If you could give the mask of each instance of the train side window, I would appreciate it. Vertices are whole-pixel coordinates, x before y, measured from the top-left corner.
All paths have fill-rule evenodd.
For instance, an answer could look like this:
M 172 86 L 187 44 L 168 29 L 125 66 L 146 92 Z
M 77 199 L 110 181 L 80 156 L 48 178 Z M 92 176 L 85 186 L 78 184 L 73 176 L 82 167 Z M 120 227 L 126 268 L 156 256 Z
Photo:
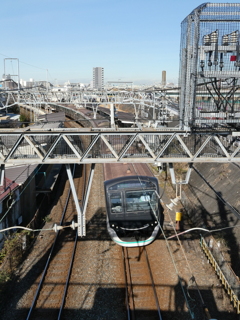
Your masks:
M 111 213 L 122 213 L 123 210 L 122 199 L 121 193 L 111 193 L 110 196 L 110 201 Z

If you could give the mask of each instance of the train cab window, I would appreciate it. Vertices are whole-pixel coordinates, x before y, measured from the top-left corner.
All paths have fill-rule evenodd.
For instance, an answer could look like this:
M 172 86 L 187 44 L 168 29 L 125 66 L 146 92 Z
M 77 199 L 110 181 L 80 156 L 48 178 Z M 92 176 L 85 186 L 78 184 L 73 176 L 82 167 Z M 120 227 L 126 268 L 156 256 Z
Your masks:
M 157 210 L 158 200 L 155 191 L 129 191 L 127 192 L 126 193 L 126 208 L 128 212 L 133 211 L 131 212 L 144 211 L 148 211 Z
M 110 201 L 111 213 L 121 213 L 123 212 L 122 199 L 121 193 L 111 193 L 110 196 Z

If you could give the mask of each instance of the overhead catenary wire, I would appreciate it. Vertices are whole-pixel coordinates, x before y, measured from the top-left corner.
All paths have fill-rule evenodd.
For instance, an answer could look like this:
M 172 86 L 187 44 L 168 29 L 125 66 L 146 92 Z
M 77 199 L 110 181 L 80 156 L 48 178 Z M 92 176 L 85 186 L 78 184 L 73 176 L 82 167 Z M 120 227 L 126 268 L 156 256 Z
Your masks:
M 58 230 L 68 228 L 73 228 L 73 224 L 65 226 L 60 226 L 56 224 L 54 224 L 54 227 L 45 229 L 33 229 L 25 227 L 19 226 L 14 226 L 3 229 L 0 230 L 0 232 L 4 232 L 9 230 L 12 229 L 22 229 L 33 232 L 46 231 L 50 231 L 54 230 L 55 232 L 55 226 L 57 226 Z M 214 232 L 218 232 L 222 231 L 226 229 L 232 229 L 230 228 L 240 227 L 240 225 L 236 225 L 238 226 L 227 227 L 219 229 L 210 230 L 202 228 L 192 228 L 180 233 L 176 233 L 175 235 L 165 238 L 168 240 L 183 234 L 193 231 L 198 230 L 205 231 L 210 233 Z M 75 222 L 75 228 L 77 224 Z
M 195 283 L 197 290 L 198 293 L 204 309 L 206 308 L 206 306 L 201 293 L 196 280 L 189 262 L 184 250 L 181 242 L 179 238 L 175 227 L 174 226 L 173 222 L 169 213 L 169 208 L 167 211 L 173 227 L 175 233 L 175 237 L 177 237 L 178 241 L 179 244 L 184 257 L 187 264 L 189 270 L 191 274 L 190 280 L 191 280 Z M 188 292 L 188 296 L 189 296 L 191 300 L 194 300 L 190 297 L 189 292 Z M 167 241 L 168 241 L 169 238 L 164 239 Z M 188 291 L 188 289 L 186 290 Z
M 12 226 L 14 227 L 10 227 L 3 229 L 0 230 L 0 234 L 2 232 L 10 231 L 8 230 L 15 229 L 22 229 L 28 231 L 34 232 L 45 231 L 49 231 L 51 230 L 52 232 L 53 228 L 43 229 L 33 229 L 25 227 L 19 226 Z
M 210 316 L 209 313 L 208 309 L 204 301 L 195 277 L 184 250 L 181 242 L 179 238 L 179 235 L 185 234 L 185 233 L 197 230 L 205 231 L 210 233 L 212 232 L 216 232 L 231 228 L 237 227 L 240 226 L 240 225 L 231 227 L 227 227 L 219 229 L 211 230 L 206 229 L 202 228 L 192 228 L 178 234 L 174 226 L 173 222 L 171 218 L 168 209 L 168 214 L 172 224 L 173 230 L 174 228 L 175 235 L 171 236 L 167 238 L 162 228 L 161 224 L 153 207 L 152 206 L 151 201 L 148 201 L 157 221 L 160 228 L 163 236 L 166 242 L 166 245 L 170 255 L 176 274 L 183 293 L 184 298 L 190 314 L 191 318 L 194 319 L 195 317 L 194 313 L 189 303 L 190 302 L 187 296 L 189 297 L 191 301 L 196 301 L 190 296 L 189 292 L 188 287 L 189 289 L 189 283 L 186 289 L 184 289 L 184 287 L 182 283 L 182 279 L 180 275 L 170 247 L 169 242 L 168 240 L 172 238 L 177 237 L 179 245 L 180 245 L 184 258 L 186 262 L 191 275 L 189 279 L 192 283 L 195 283 L 196 289 L 200 298 L 205 315 Z M 133 164 L 134 168 L 139 180 L 140 184 L 142 185 L 141 179 L 137 173 L 136 169 Z M 163 195 L 164 191 L 161 195 L 161 196 L 157 193 L 156 189 L 155 192 L 159 199 L 160 200 Z
M 167 238 L 168 240 L 178 236 L 192 231 L 199 230 L 204 231 L 210 233 L 223 231 L 223 230 L 236 228 L 240 227 L 240 223 L 239 225 L 232 226 L 220 228 L 218 229 L 209 230 L 204 228 L 197 227 L 193 228 L 191 228 L 182 232 L 178 233 Z
M 77 223 L 73 221 L 72 222 L 70 225 L 63 226 L 61 225 L 54 224 L 53 227 L 44 229 L 34 229 L 26 227 L 20 226 L 14 226 L 3 229 L 0 230 L 0 233 L 8 231 L 12 229 L 20 229 L 32 232 L 49 231 L 54 231 L 56 232 L 63 229 L 70 228 L 74 230 L 77 226 L 78 228 L 78 223 Z
M 45 71 L 49 69 L 44 68 L 29 64 L 29 63 L 24 62 L 20 60 L 19 61 L 20 63 L 31 66 L 32 67 L 43 70 L 45 70 Z M 3 57 L 12 58 L 4 54 L 0 53 L 0 55 L 5 56 Z
M 19 63 L 32 67 L 36 69 L 43 70 L 46 72 L 47 72 L 47 78 L 48 78 L 49 74 L 53 82 L 54 78 L 50 73 L 48 68 L 45 68 L 30 64 L 26 62 L 19 60 Z M 5 57 L 8 58 L 12 58 L 10 57 L 9 56 L 2 53 L 0 53 L 0 55 Z M 10 91 L 12 91 L 11 89 Z M 12 67 L 13 69 L 13 66 Z M 48 82 L 48 79 L 47 80 Z
M 166 243 L 167 248 L 171 258 L 175 271 L 176 274 L 178 278 L 179 283 L 181 287 L 185 301 L 189 311 L 191 318 L 194 319 L 194 315 L 192 311 L 191 310 L 186 294 L 182 284 L 182 280 L 179 273 L 176 263 L 174 259 L 173 254 L 170 247 L 169 243 L 162 227 L 161 224 L 158 219 L 157 219 L 159 227 L 160 227 L 162 234 Z M 153 211 L 156 218 L 157 218 L 155 211 Z
M 206 315 L 209 319 L 210 315 L 209 311 L 203 299 L 202 295 L 198 286 L 197 282 L 190 265 L 187 257 L 184 250 L 181 242 L 179 238 L 180 235 L 187 233 L 192 231 L 199 230 L 210 233 L 215 232 L 220 232 L 227 229 L 231 229 L 235 227 L 240 227 L 240 224 L 230 227 L 225 227 L 217 229 L 210 230 L 203 228 L 198 227 L 192 228 L 189 229 L 179 233 L 178 234 L 174 226 L 174 224 L 169 213 L 170 213 L 168 209 L 168 215 L 171 221 L 172 226 L 174 230 L 175 234 L 165 239 L 168 244 L 168 240 L 173 238 L 177 237 L 177 239 L 184 257 L 186 261 L 189 271 L 190 269 L 191 276 L 189 280 L 190 281 L 196 285 L 196 289 L 200 298 L 205 315 Z M 188 291 L 189 285 L 188 284 L 187 290 L 189 298 L 193 300 L 190 296 Z M 165 238 L 165 234 L 163 232 L 163 234 Z
M 182 283 L 182 278 L 180 277 L 178 269 L 172 253 L 171 250 L 168 239 L 165 234 L 160 222 L 154 209 L 151 205 L 151 202 L 149 201 L 151 207 L 160 228 L 163 236 L 165 240 L 167 248 L 169 252 L 172 262 L 182 290 L 190 315 L 193 320 L 195 318 L 193 311 L 192 311 Z M 195 282 L 197 290 L 203 306 L 203 308 L 206 308 L 205 304 L 200 291 L 197 284 L 196 280 L 194 276 L 188 260 L 185 253 L 180 240 L 178 237 L 176 229 L 174 227 L 173 222 L 169 214 L 169 210 L 168 209 L 168 214 L 173 226 L 173 228 L 175 232 L 175 237 L 177 237 L 182 251 L 185 259 L 187 263 L 191 275 L 190 279 Z M 162 197 L 164 192 L 160 195 L 155 191 L 159 199 Z M 187 293 L 190 299 L 193 301 L 189 294 L 188 290 L 187 288 Z
M 180 284 L 184 297 L 187 306 L 192 319 L 194 319 L 194 315 L 192 311 L 191 310 L 185 291 L 182 284 L 182 280 L 179 274 L 179 272 L 176 264 L 172 253 L 166 236 L 160 222 L 156 212 L 151 203 L 151 201 L 148 201 L 154 215 L 161 231 L 166 242 L 167 248 L 169 252 L 174 268 Z M 140 178 L 134 165 L 133 166 L 135 171 L 138 176 L 139 181 L 142 186 L 141 178 Z M 161 199 L 160 196 L 156 190 L 155 191 L 156 195 L 158 196 L 159 200 Z M 163 196 L 163 192 L 161 196 L 161 197 Z M 144 185 L 143 188 L 144 190 Z M 175 231 L 176 233 L 176 230 Z
M 240 212 L 237 210 L 229 203 L 217 192 L 216 191 L 212 186 L 207 180 L 195 166 L 193 166 L 193 168 L 197 173 L 203 180 L 208 186 L 215 194 L 218 199 L 226 206 L 230 209 L 237 218 L 238 220 L 240 217 Z

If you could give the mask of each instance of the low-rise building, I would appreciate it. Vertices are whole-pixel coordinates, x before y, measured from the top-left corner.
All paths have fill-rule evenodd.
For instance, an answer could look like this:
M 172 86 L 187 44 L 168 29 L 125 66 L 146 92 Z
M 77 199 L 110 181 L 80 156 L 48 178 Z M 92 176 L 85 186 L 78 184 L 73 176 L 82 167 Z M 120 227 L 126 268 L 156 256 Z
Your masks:
M 3 181 L 3 185 L 0 188 L 0 229 L 4 229 L 9 227 L 21 225 L 24 226 L 28 224 L 34 215 L 36 211 L 36 203 L 35 180 L 35 173 L 37 165 L 25 165 L 21 166 L 14 166 L 6 168 Z M 3 243 L 4 238 L 4 234 L 0 232 L 0 248 Z

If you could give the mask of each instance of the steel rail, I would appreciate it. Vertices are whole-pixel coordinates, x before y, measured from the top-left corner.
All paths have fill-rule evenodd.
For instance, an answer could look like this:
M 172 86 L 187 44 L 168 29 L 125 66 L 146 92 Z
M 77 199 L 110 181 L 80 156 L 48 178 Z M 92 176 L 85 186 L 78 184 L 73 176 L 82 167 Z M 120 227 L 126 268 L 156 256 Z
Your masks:
M 125 286 L 125 298 L 126 296 L 125 300 L 127 311 L 127 320 L 130 320 L 130 313 L 129 302 L 128 295 L 127 278 L 127 270 L 125 261 L 124 256 L 124 247 L 122 247 L 122 256 L 123 260 L 122 258 L 124 272 Z
M 64 307 L 66 299 L 67 293 L 68 288 L 71 274 L 73 265 L 74 258 L 75 256 L 76 250 L 78 239 L 78 232 L 76 229 L 75 233 L 75 237 L 73 250 L 70 263 L 67 277 L 66 281 L 63 295 L 61 305 L 59 310 L 58 317 L 57 319 L 60 320 L 62 316 L 62 314 Z
M 130 268 L 127 248 L 126 247 L 122 247 L 122 251 L 124 270 L 125 284 L 126 302 L 127 314 L 128 320 L 133 320 L 135 319 L 134 310 L 133 288 L 132 285 Z M 130 290 L 130 294 L 129 292 Z M 130 305 L 131 303 L 131 307 Z
M 131 267 L 129 261 L 129 257 L 128 252 L 129 248 L 125 247 L 122 247 L 123 264 L 124 268 L 124 273 L 126 289 L 125 288 L 126 296 L 127 318 L 129 320 L 137 320 L 137 318 L 135 314 L 135 309 L 134 294 L 133 289 L 132 274 Z M 146 263 L 149 273 L 149 277 L 151 281 L 153 293 L 154 298 L 157 309 L 158 318 L 159 320 L 163 320 L 159 303 L 152 273 L 149 260 L 148 258 L 147 251 L 145 247 L 143 247 L 144 252 L 145 250 L 145 255 Z
M 76 250 L 78 239 L 78 231 L 76 228 L 75 234 L 74 245 L 71 258 L 67 276 L 65 286 L 61 304 L 59 311 L 57 320 L 59 320 L 61 319 L 64 308 L 68 288 L 71 274 L 74 260 Z M 86 186 L 85 181 L 86 183 L 86 167 L 84 164 L 83 168 L 84 172 L 84 180 L 82 193 L 82 197 L 83 201 L 82 208 L 84 205 L 84 197 Z
M 161 315 L 161 311 L 158 299 L 156 290 L 153 277 L 151 269 L 150 264 L 147 253 L 146 247 L 144 247 L 144 250 L 147 263 L 150 277 L 152 282 L 152 287 L 154 295 L 157 308 L 157 311 L 159 316 L 159 320 L 163 320 Z
M 49 255 L 44 269 L 38 286 L 37 290 L 33 299 L 33 301 L 27 316 L 26 320 L 29 320 L 31 317 L 33 311 L 37 302 L 39 295 L 43 285 L 44 280 L 48 270 L 52 256 L 54 250 L 56 245 L 59 233 L 59 231 L 57 231 L 57 233 Z M 69 189 L 68 194 L 65 205 L 63 209 L 60 225 L 62 225 L 66 211 L 69 200 L 70 199 L 71 189 Z M 75 170 L 75 165 L 74 167 L 74 172 Z

